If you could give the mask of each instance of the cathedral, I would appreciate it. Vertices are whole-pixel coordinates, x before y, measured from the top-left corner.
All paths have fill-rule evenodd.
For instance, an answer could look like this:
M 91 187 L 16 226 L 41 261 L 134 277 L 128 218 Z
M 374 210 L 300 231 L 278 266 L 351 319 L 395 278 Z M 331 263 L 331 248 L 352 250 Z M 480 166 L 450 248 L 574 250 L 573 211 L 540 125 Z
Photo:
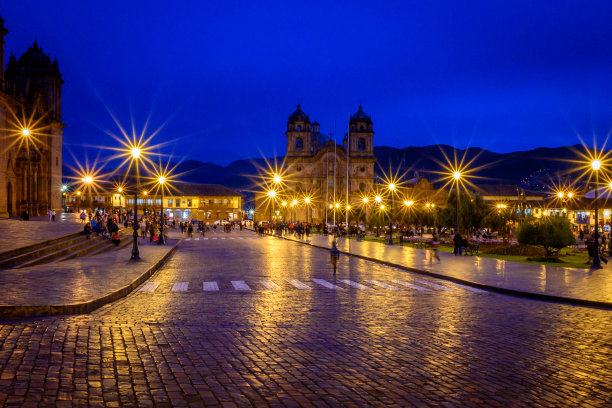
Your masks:
M 286 134 L 287 148 L 284 162 L 285 166 L 282 197 L 276 200 L 274 212 L 279 211 L 278 215 L 281 219 L 307 221 L 314 223 L 331 222 L 335 214 L 338 222 L 343 221 L 347 203 L 352 209 L 349 213 L 352 221 L 366 220 L 368 210 L 364 208 L 364 213 L 360 214 L 362 198 L 373 190 L 375 159 L 373 145 L 374 132 L 371 117 L 366 114 L 361 106 L 350 118 L 348 129 L 340 146 L 330 136 L 321 133 L 318 121 L 311 122 L 309 116 L 298 105 L 296 110 L 288 117 Z M 259 220 L 268 220 L 268 204 L 264 201 L 258 200 Z M 293 198 L 300 203 L 294 208 L 287 208 L 282 205 L 284 199 L 290 207 Z M 311 203 L 304 203 L 307 196 Z
M 63 82 L 58 66 L 57 60 L 53 61 L 36 42 L 22 55 L 18 58 L 11 54 L 5 71 L 4 66 L 4 38 L 9 31 L 4 27 L 4 20 L 0 17 L 0 122 L 0 217 L 18 216 L 28 211 L 28 202 L 31 215 L 47 214 L 48 209 L 61 210 L 62 144 L 63 124 L 61 120 L 61 90 Z

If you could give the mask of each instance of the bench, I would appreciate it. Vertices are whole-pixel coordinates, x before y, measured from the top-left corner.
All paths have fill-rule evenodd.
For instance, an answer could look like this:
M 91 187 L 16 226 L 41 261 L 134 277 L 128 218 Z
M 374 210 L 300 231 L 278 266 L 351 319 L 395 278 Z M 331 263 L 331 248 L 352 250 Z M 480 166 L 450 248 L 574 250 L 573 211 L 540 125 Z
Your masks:
M 477 255 L 479 250 L 479 244 L 470 244 L 465 248 L 464 252 L 467 256 L 469 252 L 470 255 Z

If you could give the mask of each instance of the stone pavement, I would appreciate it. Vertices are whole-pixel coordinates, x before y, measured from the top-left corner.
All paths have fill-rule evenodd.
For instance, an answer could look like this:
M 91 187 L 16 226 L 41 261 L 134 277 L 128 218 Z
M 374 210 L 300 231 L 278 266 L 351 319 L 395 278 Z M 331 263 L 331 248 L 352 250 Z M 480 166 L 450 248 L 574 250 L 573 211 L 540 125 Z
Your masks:
M 76 213 L 61 213 L 56 215 L 56 222 L 48 222 L 48 216 L 40 216 L 32 217 L 29 221 L 25 221 L 18 219 L 0 219 L 0 252 L 3 252 L 22 247 L 81 231 L 83 226 Z
M 25 268 L 0 270 L 0 313 L 11 313 L 4 311 L 11 307 L 26 311 L 27 315 L 46 314 L 45 307 L 55 307 L 80 304 L 95 301 L 111 294 L 129 285 L 164 257 L 179 240 L 170 238 L 165 246 L 147 243 L 148 239 L 141 240 L 139 247 L 142 260 L 138 262 L 130 262 L 131 244 L 122 249 L 113 248 L 106 252 L 92 256 L 85 256 L 65 261 L 39 265 Z
M 336 277 L 331 272 L 328 251 L 271 237 L 259 238 L 252 233 L 207 234 L 207 239 L 185 241 L 163 267 L 138 289 L 128 296 L 88 314 L 0 321 L 0 406 L 157 406 L 358 407 L 362 406 L 441 407 L 609 407 L 612 390 L 612 322 L 609 311 L 472 291 L 443 281 L 354 257 L 342 256 Z M 398 280 L 434 290 L 426 291 L 396 284 Z M 216 282 L 220 290 L 205 290 L 204 282 Z M 346 279 L 372 288 L 366 290 L 346 284 Z M 375 285 L 374 281 L 395 286 L 397 290 Z M 313 287 L 299 290 L 296 280 Z M 343 288 L 324 287 L 323 281 Z
M 467 256 L 457 257 L 450 253 L 438 252 L 441 261 L 432 260 L 432 251 L 408 247 L 392 246 L 376 242 L 337 239 L 338 250 L 345 252 L 433 273 L 439 275 L 488 286 L 507 289 L 530 294 L 543 295 L 596 302 L 600 302 L 612 305 L 612 270 L 608 267 L 594 271 L 583 269 L 554 267 L 500 260 L 476 256 Z M 309 241 L 311 244 L 330 248 L 332 236 L 312 234 Z M 299 241 L 291 235 L 285 238 Z

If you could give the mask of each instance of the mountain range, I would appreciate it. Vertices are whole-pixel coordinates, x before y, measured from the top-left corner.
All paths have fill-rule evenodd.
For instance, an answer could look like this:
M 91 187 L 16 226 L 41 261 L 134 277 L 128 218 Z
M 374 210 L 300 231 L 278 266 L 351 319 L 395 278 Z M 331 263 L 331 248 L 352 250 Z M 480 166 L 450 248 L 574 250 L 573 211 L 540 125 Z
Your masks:
M 469 163 L 469 168 L 474 176 L 473 182 L 477 184 L 504 184 L 515 185 L 540 183 L 542 178 L 549 178 L 557 174 L 565 174 L 578 165 L 574 162 L 579 158 L 578 152 L 583 150 L 581 145 L 552 148 L 542 147 L 531 150 L 506 153 L 498 153 L 479 148 L 471 148 L 466 150 L 456 149 L 447 145 L 431 145 L 427 146 L 412 146 L 398 149 L 386 146 L 378 146 L 373 149 L 377 160 L 376 175 L 383 178 L 385 174 L 405 174 L 407 178 L 412 178 L 416 174 L 434 181 L 441 178 L 439 172 L 444 170 L 442 164 L 453 163 L 456 157 L 458 162 Z M 187 160 L 177 164 L 174 173 L 180 174 L 180 180 L 186 182 L 212 184 L 221 184 L 242 191 L 253 190 L 254 180 L 253 175 L 257 174 L 258 170 L 267 168 L 266 162 L 274 163 L 275 159 L 258 159 L 237 160 L 225 166 L 213 163 L 194 160 Z M 70 176 L 71 170 L 65 166 L 63 175 Z M 276 162 L 281 163 L 283 157 L 277 157 Z

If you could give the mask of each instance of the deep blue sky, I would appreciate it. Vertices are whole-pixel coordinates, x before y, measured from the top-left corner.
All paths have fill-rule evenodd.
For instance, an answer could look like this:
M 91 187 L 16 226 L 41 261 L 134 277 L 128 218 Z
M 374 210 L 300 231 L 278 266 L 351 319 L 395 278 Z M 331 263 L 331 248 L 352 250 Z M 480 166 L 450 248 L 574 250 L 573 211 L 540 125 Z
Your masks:
M 328 132 L 337 120 L 339 135 L 361 102 L 374 121 L 376 145 L 402 146 L 447 143 L 458 147 L 479 146 L 500 152 L 577 143 L 577 132 L 590 141 L 594 132 L 603 140 L 612 125 L 612 1 L 440 1 L 234 2 L 103 1 L 97 2 L 4 1 L 0 12 L 10 32 L 6 39 L 5 60 L 11 51 L 20 56 L 35 39 L 58 61 L 65 80 L 63 101 L 65 160 L 83 144 L 113 144 L 104 130 L 116 130 L 106 106 L 129 126 L 131 110 L 139 128 L 151 111 L 153 128 L 167 122 L 157 140 L 181 138 L 173 145 L 175 156 L 225 164 L 237 159 L 285 153 L 285 122 L 299 99 L 304 110 Z

